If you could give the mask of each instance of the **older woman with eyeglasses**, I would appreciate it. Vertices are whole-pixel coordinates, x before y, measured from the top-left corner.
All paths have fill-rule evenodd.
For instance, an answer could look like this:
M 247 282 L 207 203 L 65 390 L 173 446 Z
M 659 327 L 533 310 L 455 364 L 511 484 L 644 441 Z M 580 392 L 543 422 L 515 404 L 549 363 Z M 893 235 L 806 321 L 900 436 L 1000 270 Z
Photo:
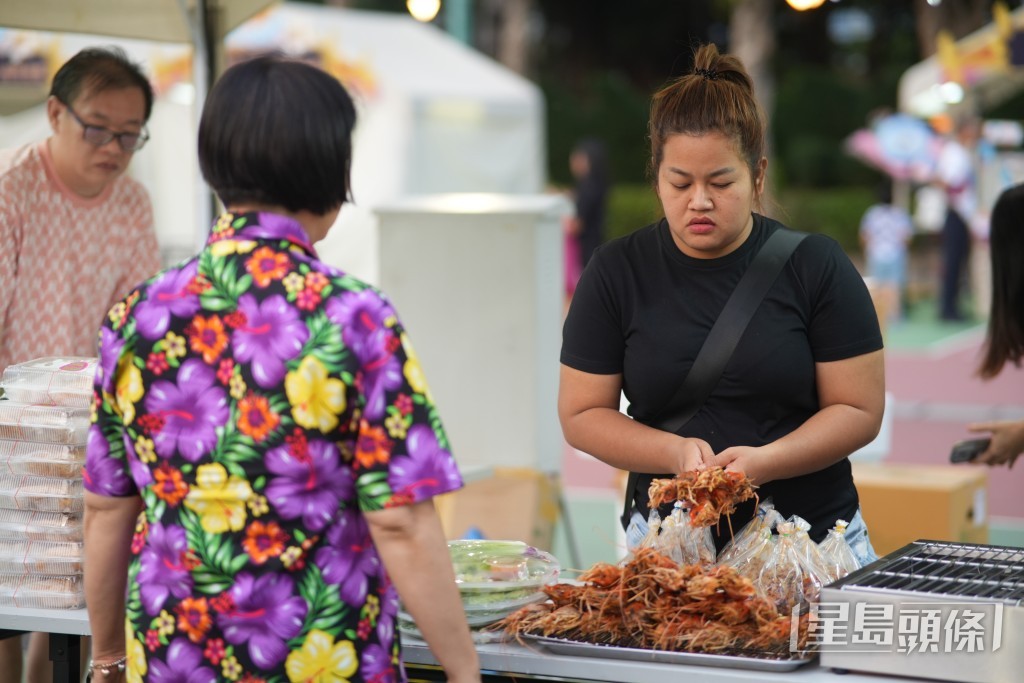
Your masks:
M 119 49 L 88 48 L 78 53 L 60 68 L 54 77 L 46 110 L 52 133 L 47 140 L 0 152 L 0 372 L 8 365 L 44 356 L 93 356 L 96 352 L 96 332 L 110 306 L 139 281 L 157 272 L 160 263 L 150 200 L 143 186 L 123 174 L 133 156 L 147 141 L 146 123 L 153 105 L 153 91 L 143 72 Z M 21 681 L 21 639 L 0 640 L 0 667 L 4 680 Z M 49 680 L 45 639 L 35 636 L 30 651 L 27 682 Z

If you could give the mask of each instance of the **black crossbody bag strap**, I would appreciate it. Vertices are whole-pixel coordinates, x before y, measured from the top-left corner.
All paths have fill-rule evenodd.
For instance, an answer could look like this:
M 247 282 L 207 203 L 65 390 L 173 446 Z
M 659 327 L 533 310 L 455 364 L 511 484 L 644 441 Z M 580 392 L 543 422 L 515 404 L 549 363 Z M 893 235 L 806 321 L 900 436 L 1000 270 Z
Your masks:
M 684 381 L 665 407 L 650 426 L 677 434 L 695 416 L 713 390 L 751 319 L 792 254 L 807 234 L 780 228 L 768 238 L 742 277 L 710 331 Z M 638 474 L 630 471 L 627 481 L 625 501 L 621 522 L 625 529 L 631 519 Z

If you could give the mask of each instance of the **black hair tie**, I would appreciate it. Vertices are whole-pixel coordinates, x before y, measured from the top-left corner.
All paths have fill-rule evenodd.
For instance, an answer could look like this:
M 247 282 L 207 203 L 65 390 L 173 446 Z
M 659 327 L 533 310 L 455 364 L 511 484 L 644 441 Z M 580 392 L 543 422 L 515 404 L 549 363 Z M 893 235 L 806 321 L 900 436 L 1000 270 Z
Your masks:
M 696 68 L 695 70 L 695 74 L 700 76 L 707 80 L 717 80 L 718 76 L 718 72 L 714 69 Z

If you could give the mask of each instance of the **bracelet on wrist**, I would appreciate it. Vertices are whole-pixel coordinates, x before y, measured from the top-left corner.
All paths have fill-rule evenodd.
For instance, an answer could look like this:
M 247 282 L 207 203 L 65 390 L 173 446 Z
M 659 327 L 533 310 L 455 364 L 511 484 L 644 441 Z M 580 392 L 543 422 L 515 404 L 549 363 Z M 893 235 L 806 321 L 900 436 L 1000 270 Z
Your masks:
M 124 672 L 126 668 L 126 656 L 122 656 L 109 662 L 98 663 L 91 660 L 88 667 L 90 674 L 94 675 L 97 671 L 104 676 L 108 676 L 114 672 Z

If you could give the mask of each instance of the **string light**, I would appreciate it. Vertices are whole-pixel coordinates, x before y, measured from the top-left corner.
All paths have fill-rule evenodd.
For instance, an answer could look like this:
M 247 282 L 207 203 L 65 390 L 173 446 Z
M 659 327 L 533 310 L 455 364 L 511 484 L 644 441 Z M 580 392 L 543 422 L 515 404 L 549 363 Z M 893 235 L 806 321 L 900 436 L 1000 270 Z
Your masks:
M 803 11 L 817 8 L 824 4 L 824 0 L 787 0 L 787 4 L 794 9 L 799 11 Z
M 406 0 L 407 9 L 416 20 L 423 22 L 430 22 L 437 16 L 441 4 L 440 0 Z

